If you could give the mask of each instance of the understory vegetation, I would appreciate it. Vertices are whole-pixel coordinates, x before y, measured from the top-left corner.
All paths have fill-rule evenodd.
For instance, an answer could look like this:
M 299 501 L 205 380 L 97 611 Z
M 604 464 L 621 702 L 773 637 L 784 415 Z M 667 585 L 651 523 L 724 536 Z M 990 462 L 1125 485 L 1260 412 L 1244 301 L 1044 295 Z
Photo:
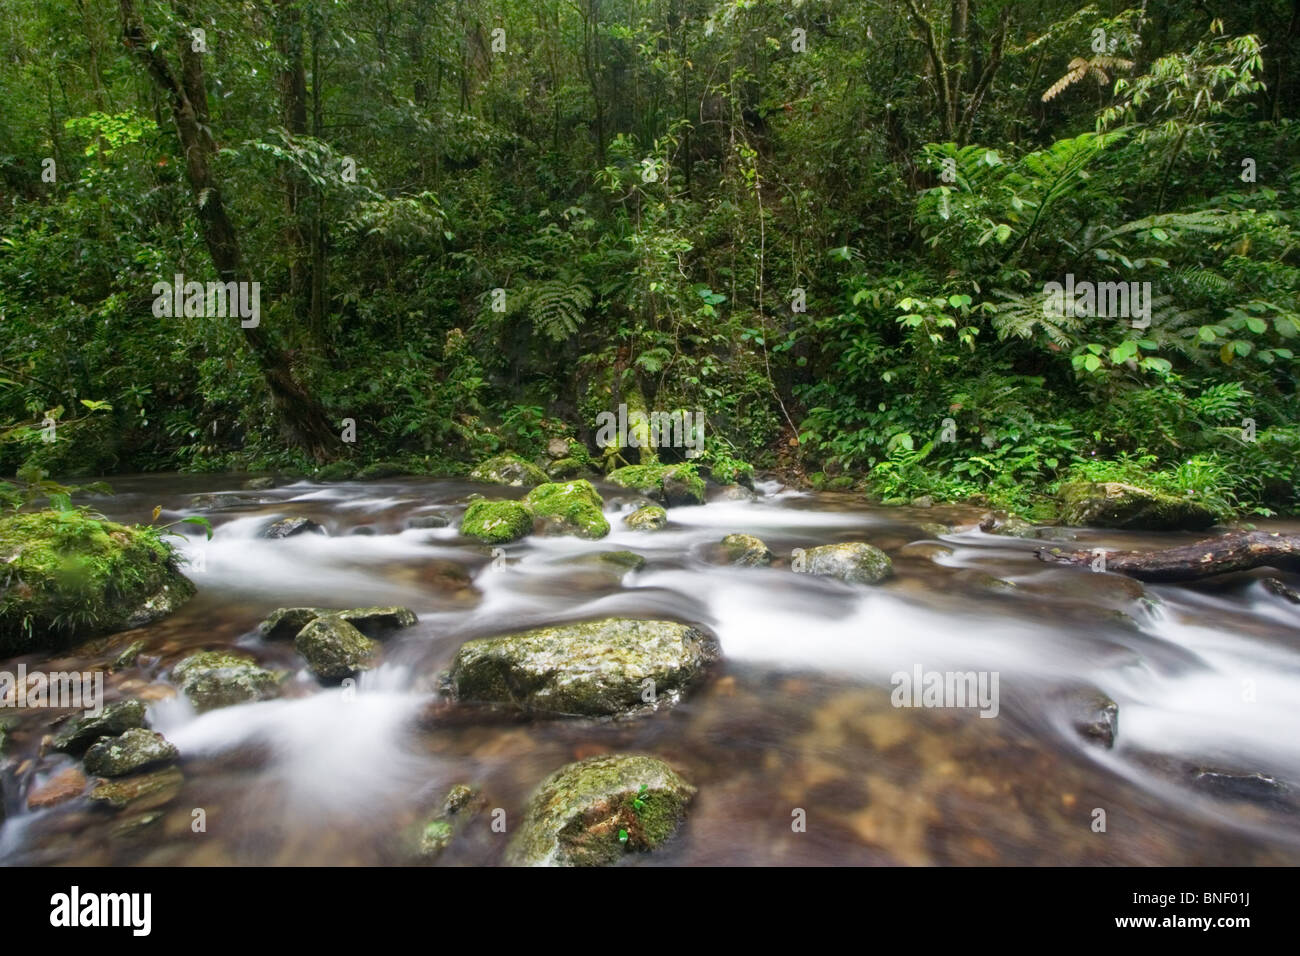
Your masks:
M 571 457 L 601 466 L 595 417 L 619 406 L 705 413 L 704 465 L 725 480 L 758 469 L 819 488 L 852 488 L 886 500 L 973 498 L 1043 516 L 1064 481 L 1122 481 L 1195 498 L 1224 517 L 1296 513 L 1300 471 L 1300 419 L 1295 350 L 1300 344 L 1300 22 L 1284 0 L 1090 4 L 996 0 L 459 0 L 79 0 L 74 4 L 11 0 L 0 36 L 0 474 L 18 477 L 0 491 L 15 506 L 49 480 L 142 471 L 272 471 L 338 477 L 394 470 L 453 475 L 494 454 L 539 458 L 552 438 L 576 439 Z M 260 283 L 260 319 L 158 314 L 156 284 L 184 280 Z M 1123 283 L 1127 313 L 1045 307 L 1048 284 Z M 602 467 L 648 464 L 626 447 Z

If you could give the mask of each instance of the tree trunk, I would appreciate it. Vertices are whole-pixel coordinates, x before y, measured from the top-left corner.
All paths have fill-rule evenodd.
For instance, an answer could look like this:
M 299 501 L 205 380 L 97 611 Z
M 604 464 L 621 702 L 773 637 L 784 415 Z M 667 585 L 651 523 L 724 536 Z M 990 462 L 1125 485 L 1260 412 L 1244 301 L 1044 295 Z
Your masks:
M 217 150 L 207 122 L 208 110 L 201 54 L 192 50 L 188 35 L 179 36 L 181 71 L 179 79 L 160 46 L 152 42 L 132 0 L 119 0 L 125 46 L 142 61 L 153 81 L 169 103 L 185 159 L 186 171 L 205 243 L 222 283 L 246 281 L 237 234 L 225 211 L 220 185 L 212 174 L 210 163 Z M 254 355 L 268 387 L 277 414 L 292 442 L 318 461 L 331 459 L 342 447 L 320 403 L 295 379 L 287 356 L 269 338 L 260 326 L 242 328 L 246 343 Z M 177 13 L 180 22 L 192 22 L 179 7 Z
M 1120 573 L 1142 580 L 1156 582 L 1182 582 L 1267 566 L 1283 570 L 1300 571 L 1300 535 L 1256 532 L 1235 532 L 1187 545 L 1150 552 L 1118 551 L 1104 553 L 1104 570 Z M 1077 565 L 1090 565 L 1097 559 L 1101 550 L 1064 551 L 1054 548 L 1040 548 L 1035 553 L 1040 560 L 1050 563 Z

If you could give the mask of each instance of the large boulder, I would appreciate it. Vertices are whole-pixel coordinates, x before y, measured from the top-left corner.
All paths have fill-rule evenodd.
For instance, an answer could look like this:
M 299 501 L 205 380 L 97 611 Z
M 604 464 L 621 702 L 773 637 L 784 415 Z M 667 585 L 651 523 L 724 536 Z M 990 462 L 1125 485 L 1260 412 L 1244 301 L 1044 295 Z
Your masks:
M 457 700 L 500 704 L 531 714 L 598 717 L 642 713 L 677 702 L 686 688 L 720 653 L 715 639 L 695 627 L 670 621 L 615 619 L 540 628 L 520 633 L 468 641 L 457 651 L 446 687 Z
M 664 845 L 679 827 L 696 790 L 663 761 L 641 754 L 600 755 L 561 768 L 544 780 L 530 800 L 521 825 L 507 852 L 507 861 L 514 865 L 545 866 L 599 866 L 616 864 L 633 852 L 651 852 Z
M 258 701 L 273 698 L 279 693 L 282 676 L 259 666 L 251 657 L 226 651 L 204 651 L 186 658 L 173 670 L 173 677 L 196 711 L 202 712 L 252 701 Z
M 1066 525 L 1136 530 L 1203 530 L 1212 526 L 1218 520 L 1215 512 L 1203 504 L 1194 500 L 1119 482 L 1076 482 L 1062 485 L 1059 491 L 1060 519 Z
M 326 681 L 339 681 L 374 667 L 380 646 L 338 615 L 329 615 L 314 619 L 298 633 L 294 641 L 295 649 L 306 659 L 309 669 L 319 678 Z
M 620 487 L 633 491 L 669 506 L 703 504 L 705 499 L 705 484 L 694 465 L 690 464 L 669 465 L 638 465 L 619 468 L 609 473 L 607 480 Z
M 101 739 L 87 750 L 84 759 L 85 770 L 90 774 L 109 778 L 126 776 L 145 769 L 161 766 L 175 761 L 179 756 L 178 750 L 160 734 L 143 728 L 129 730 L 118 737 Z
M 610 526 L 603 513 L 603 500 L 589 481 L 576 480 L 562 483 L 547 483 L 532 489 L 524 499 L 524 504 L 547 533 L 572 535 L 588 539 L 599 539 L 609 534 Z
M 876 584 L 888 578 L 893 572 L 891 559 L 883 551 L 869 544 L 860 541 L 820 546 L 805 550 L 801 558 L 797 558 L 793 566 L 796 570 L 815 575 L 833 577 L 851 584 Z
M 526 536 L 532 530 L 533 522 L 532 514 L 525 506 L 516 501 L 500 501 L 476 500 L 470 504 L 461 522 L 460 533 L 489 544 L 501 544 L 510 542 Z
M 0 657 L 29 653 L 97 635 L 145 625 L 174 611 L 195 593 L 195 586 L 179 572 L 177 553 L 152 530 L 94 519 L 80 513 L 46 511 L 12 515 L 0 520 L 0 564 L 4 586 L 0 593 Z
M 515 487 L 529 487 L 547 483 L 546 473 L 530 462 L 516 455 L 504 454 L 485 460 L 473 469 L 469 476 L 472 480 Z

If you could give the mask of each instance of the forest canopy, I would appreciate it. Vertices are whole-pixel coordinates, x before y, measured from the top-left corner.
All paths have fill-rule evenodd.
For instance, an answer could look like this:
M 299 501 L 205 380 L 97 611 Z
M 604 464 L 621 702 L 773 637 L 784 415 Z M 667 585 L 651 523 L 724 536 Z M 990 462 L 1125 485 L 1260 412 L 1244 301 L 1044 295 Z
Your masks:
M 1198 499 L 1219 515 L 1294 513 L 1300 445 L 1295 350 L 1300 342 L 1299 2 L 1276 0 L 1089 4 L 995 0 L 76 0 L 9 0 L 0 40 L 0 472 L 21 482 L 137 471 L 263 471 L 346 477 L 381 463 L 413 473 L 455 474 L 496 453 L 538 457 L 550 440 L 573 437 L 576 455 L 597 460 L 599 418 L 624 407 L 704 418 L 703 464 L 721 475 L 747 464 L 817 487 L 855 488 L 886 500 L 985 498 L 1033 515 L 1068 481 L 1129 481 Z M 604 463 L 638 463 L 632 440 Z

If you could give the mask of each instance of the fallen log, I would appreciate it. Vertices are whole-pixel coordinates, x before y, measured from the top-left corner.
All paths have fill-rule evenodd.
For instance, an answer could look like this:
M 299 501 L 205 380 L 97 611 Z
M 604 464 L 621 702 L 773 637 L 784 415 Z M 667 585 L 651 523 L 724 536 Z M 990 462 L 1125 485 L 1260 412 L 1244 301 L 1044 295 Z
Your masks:
M 1034 553 L 1043 562 L 1072 565 L 1088 565 L 1100 570 L 1116 572 L 1142 580 L 1156 582 L 1174 582 L 1189 581 L 1266 566 L 1300 573 L 1300 534 L 1287 534 L 1253 531 L 1234 532 L 1188 545 L 1147 552 L 1098 549 L 1069 551 L 1058 548 L 1040 548 Z

